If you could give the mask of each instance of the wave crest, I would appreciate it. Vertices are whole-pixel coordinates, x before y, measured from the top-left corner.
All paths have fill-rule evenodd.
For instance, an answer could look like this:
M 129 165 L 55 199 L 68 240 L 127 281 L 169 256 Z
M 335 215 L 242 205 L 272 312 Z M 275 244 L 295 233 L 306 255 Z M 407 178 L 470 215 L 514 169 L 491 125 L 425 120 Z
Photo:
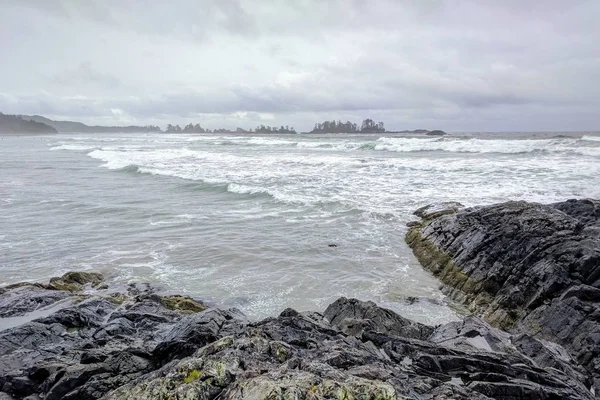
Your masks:
M 581 137 L 582 142 L 583 141 L 600 142 L 600 136 L 597 136 L 585 135 Z

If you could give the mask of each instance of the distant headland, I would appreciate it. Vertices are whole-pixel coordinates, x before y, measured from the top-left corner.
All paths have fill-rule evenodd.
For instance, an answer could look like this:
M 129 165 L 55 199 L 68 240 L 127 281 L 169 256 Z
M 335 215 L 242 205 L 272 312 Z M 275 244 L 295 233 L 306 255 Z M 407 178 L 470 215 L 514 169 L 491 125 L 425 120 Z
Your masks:
M 386 130 L 384 122 L 377 122 L 372 119 L 366 119 L 359 125 L 350 121 L 333 120 L 315 124 L 313 130 L 306 132 L 297 132 L 295 128 L 289 125 L 273 126 L 260 125 L 253 129 L 237 128 L 233 130 L 220 128 L 212 129 L 203 128 L 200 123 L 191 123 L 182 127 L 178 125 L 168 124 L 164 131 L 159 126 L 151 125 L 139 126 L 135 125 L 125 126 L 104 126 L 96 125 L 92 126 L 73 121 L 57 121 L 38 115 L 8 115 L 0 113 L 0 134 L 5 133 L 13 134 L 24 133 L 36 134 L 51 133 L 171 133 L 194 134 L 212 133 L 225 134 L 294 134 L 298 133 L 315 134 L 371 134 L 396 133 L 438 136 L 447 134 L 440 130 L 432 130 L 422 129 L 397 131 Z

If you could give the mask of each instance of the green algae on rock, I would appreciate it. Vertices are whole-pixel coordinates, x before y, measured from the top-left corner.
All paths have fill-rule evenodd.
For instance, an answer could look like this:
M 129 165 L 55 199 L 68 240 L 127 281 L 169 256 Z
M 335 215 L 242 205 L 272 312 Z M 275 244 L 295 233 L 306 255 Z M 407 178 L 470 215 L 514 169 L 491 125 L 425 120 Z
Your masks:
M 55 277 L 51 278 L 47 287 L 47 288 L 55 290 L 62 290 L 72 292 L 82 291 L 87 283 L 92 287 L 96 287 L 105 281 L 102 274 L 95 272 L 84 272 L 74 271 L 72 272 L 68 272 L 60 277 Z
M 186 313 L 194 313 L 203 311 L 207 309 L 205 305 L 195 300 L 190 297 L 172 295 L 174 296 L 165 296 L 160 299 L 163 305 L 169 309 Z

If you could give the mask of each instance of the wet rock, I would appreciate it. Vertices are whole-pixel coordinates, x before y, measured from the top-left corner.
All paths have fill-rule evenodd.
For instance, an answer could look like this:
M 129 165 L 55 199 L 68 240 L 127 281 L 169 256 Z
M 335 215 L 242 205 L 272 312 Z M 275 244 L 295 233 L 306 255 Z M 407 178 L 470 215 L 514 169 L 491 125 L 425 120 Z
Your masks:
M 337 326 L 347 333 L 351 330 L 354 335 L 364 330 L 363 328 L 389 334 L 419 339 L 427 339 L 433 331 L 432 327 L 409 320 L 400 316 L 392 311 L 379 307 L 373 302 L 364 302 L 354 299 L 340 298 L 325 310 L 324 315 L 329 321 L 333 325 Z M 356 326 L 361 326 L 361 330 L 356 330 Z
M 511 335 L 498 329 L 492 327 L 476 316 L 468 316 L 464 320 L 450 323 L 437 327 L 429 338 L 430 341 L 447 347 L 451 347 L 481 350 L 491 352 L 502 352 L 507 353 L 512 351 L 514 347 L 510 341 Z
M 416 210 L 413 214 L 423 219 L 430 219 L 449 214 L 453 214 L 460 209 L 465 208 L 462 204 L 458 202 L 441 202 L 443 203 L 432 204 L 424 206 Z M 419 225 L 413 223 L 412 226 Z
M 23 323 L 0 332 L 0 396 L 11 399 L 81 400 L 94 399 L 264 399 L 279 398 L 315 399 L 515 399 L 519 398 L 548 399 L 552 398 L 591 399 L 587 377 L 571 360 L 564 348 L 525 335 L 513 336 L 491 327 L 481 319 L 469 318 L 462 322 L 433 327 L 417 323 L 370 302 L 341 298 L 329 306 L 324 313 L 285 310 L 277 317 L 252 323 L 237 309 L 223 310 L 207 307 L 201 302 L 185 297 L 165 295 L 147 284 L 116 288 L 109 286 L 105 289 L 79 292 L 49 290 L 40 285 L 34 288 L 53 293 L 66 293 L 67 297 L 49 305 L 48 314 Z M 15 298 L 11 292 L 21 290 L 25 285 L 3 290 L 0 297 Z
M 243 331 L 246 321 L 242 314 L 234 310 L 232 311 L 214 309 L 210 309 L 203 312 L 181 318 L 181 319 L 166 331 L 158 336 L 159 342 L 152 352 L 154 358 L 158 364 L 163 364 L 175 358 L 181 358 L 189 355 L 194 352 L 198 348 L 215 341 L 221 337 Z
M 399 399 L 403 398 L 418 399 L 517 399 L 522 398 L 541 399 L 558 398 L 591 399 L 591 395 L 584 385 L 563 372 L 542 369 L 527 357 L 519 353 L 490 352 L 474 347 L 463 348 L 447 347 L 428 340 L 424 330 L 406 330 L 406 320 L 388 310 L 380 308 L 372 303 L 342 298 L 328 308 L 327 317 L 314 313 L 299 313 L 288 308 L 279 317 L 249 324 L 242 334 L 228 336 L 209 344 L 182 360 L 173 362 L 110 393 L 105 400 L 181 398 L 257 399 L 284 398 L 313 399 Z M 499 337 L 498 350 L 512 348 L 508 334 L 501 334 L 481 320 L 475 320 L 460 329 L 454 329 L 452 339 L 464 336 L 471 337 L 474 329 L 481 333 Z M 350 320 L 364 320 L 364 330 L 348 336 L 342 332 Z M 442 330 L 429 327 L 430 336 L 441 335 Z M 418 331 L 423 340 L 403 336 L 405 331 L 413 336 Z M 386 316 L 392 321 L 388 324 L 384 323 Z
M 100 283 L 100 275 L 91 273 L 77 274 L 70 273 L 48 285 L 34 284 L 15 285 L 4 289 L 0 294 L 0 304 L 5 305 L 7 315 L 24 314 L 18 317 L 0 318 L 0 328 L 5 325 L 6 329 L 0 331 L 0 389 L 18 399 L 33 395 L 41 394 L 47 399 L 97 399 L 109 391 L 121 386 L 173 359 L 177 354 L 163 354 L 158 365 L 152 351 L 163 342 L 165 333 L 171 331 L 182 318 L 194 316 L 187 306 L 177 306 L 172 309 L 164 304 L 163 299 L 173 297 L 156 295 L 154 288 L 142 285 L 134 285 L 124 288 L 108 288 L 82 294 L 79 289 Z M 234 311 L 221 318 L 215 332 L 207 327 L 194 325 L 197 330 L 207 329 L 205 336 L 215 339 L 228 323 L 227 318 L 233 319 L 238 315 Z M 186 344 L 194 351 L 206 342 L 193 342 Z M 28 304 L 25 300 L 28 295 L 33 299 Z M 17 326 L 10 326 L 17 320 L 21 323 Z M 181 304 L 180 299 L 189 300 L 180 296 L 176 304 Z M 56 290 L 68 286 L 71 290 Z M 194 332 L 198 336 L 203 336 L 203 332 Z M 10 312 L 11 305 L 15 312 Z
M 0 294 L 0 318 L 14 317 L 21 316 L 36 310 L 53 304 L 70 296 L 68 292 L 63 291 L 49 290 L 39 285 L 26 283 L 22 285 L 15 285 L 3 288 Z
M 523 202 L 511 202 L 490 206 L 469 208 L 450 213 L 425 217 L 419 224 L 411 227 L 407 235 L 407 242 L 423 266 L 440 278 L 445 285 L 444 291 L 452 297 L 466 304 L 470 310 L 482 316 L 487 321 L 500 328 L 564 346 L 575 359 L 587 369 L 589 375 L 597 381 L 600 376 L 600 202 L 593 200 L 571 200 L 548 205 Z M 519 349 L 546 365 L 563 368 L 564 355 L 545 351 L 537 358 L 534 350 L 539 344 L 523 338 Z M 596 392 L 600 394 L 600 387 L 595 387 Z

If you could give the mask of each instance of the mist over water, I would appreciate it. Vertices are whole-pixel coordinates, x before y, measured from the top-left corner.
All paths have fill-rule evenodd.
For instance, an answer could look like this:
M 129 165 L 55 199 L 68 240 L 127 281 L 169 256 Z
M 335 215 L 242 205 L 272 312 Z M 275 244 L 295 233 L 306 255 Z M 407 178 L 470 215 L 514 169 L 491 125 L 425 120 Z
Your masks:
M 456 318 L 438 288 L 439 283 L 420 267 L 404 242 L 405 226 L 416 208 L 433 202 L 458 201 L 468 206 L 511 200 L 549 202 L 578 197 L 600 198 L 600 137 L 588 133 L 556 134 L 475 134 L 440 138 L 360 135 L 285 135 L 249 136 L 126 134 L 112 135 L 73 135 L 5 137 L 0 144 L 0 283 L 45 279 L 73 269 L 98 269 L 117 282 L 148 281 L 225 306 L 239 307 L 253 319 L 275 314 L 287 307 L 320 310 L 340 295 L 369 299 L 422 322 L 439 323 Z M 411 296 L 429 299 L 414 302 Z

